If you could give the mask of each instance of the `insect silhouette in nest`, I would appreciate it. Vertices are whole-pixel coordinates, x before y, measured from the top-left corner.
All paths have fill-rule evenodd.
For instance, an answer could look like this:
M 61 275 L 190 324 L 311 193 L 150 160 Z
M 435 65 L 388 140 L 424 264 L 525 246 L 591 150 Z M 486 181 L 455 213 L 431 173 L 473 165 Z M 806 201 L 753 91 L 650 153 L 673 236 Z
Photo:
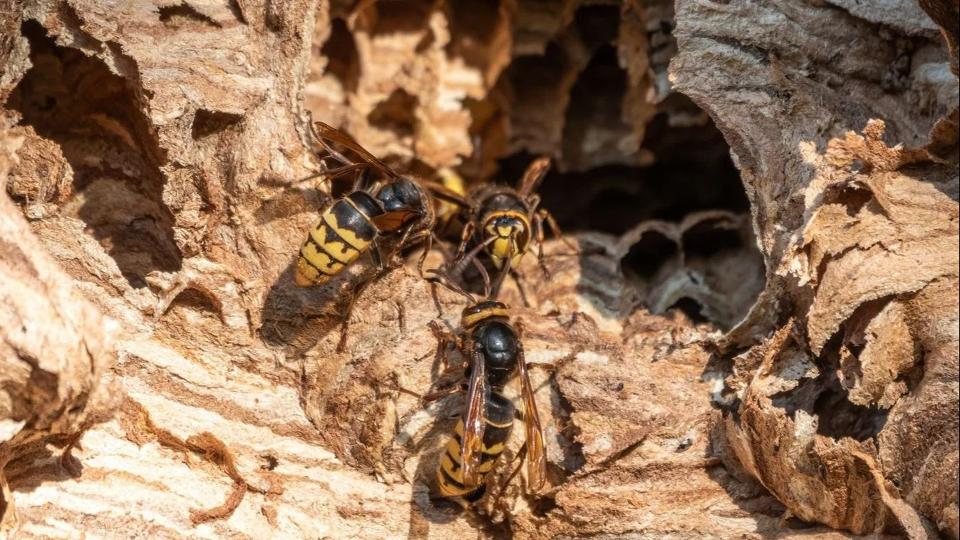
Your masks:
M 550 168 L 550 158 L 542 157 L 533 161 L 527 168 L 518 187 L 489 184 L 483 184 L 471 190 L 464 204 L 466 217 L 458 249 L 454 259 L 454 269 L 461 271 L 482 252 L 486 252 L 498 272 L 492 286 L 492 297 L 498 296 L 504 277 L 516 268 L 532 242 L 536 241 L 538 262 L 544 275 L 549 277 L 549 272 L 544 263 L 543 246 L 546 226 L 550 228 L 553 235 L 561 239 L 575 254 L 578 249 L 562 237 L 559 225 L 547 210 L 539 207 L 541 197 L 535 192 Z M 472 243 L 476 243 L 468 253 L 467 248 Z
M 342 327 L 338 351 L 345 347 L 349 316 L 356 298 L 369 282 L 390 268 L 399 266 L 399 255 L 403 249 L 419 242 L 427 243 L 417 265 L 421 275 L 423 262 L 434 238 L 432 231 L 435 221 L 435 198 L 451 199 L 453 204 L 462 204 L 462 198 L 442 185 L 399 174 L 365 149 L 349 135 L 322 122 L 311 123 L 312 133 L 316 142 L 326 154 L 323 159 L 332 159 L 339 164 L 334 168 L 324 168 L 313 177 L 324 176 L 328 179 L 351 173 L 356 174 L 356 181 L 350 193 L 336 200 L 321 211 L 319 220 L 309 231 L 299 251 L 294 278 L 296 285 L 305 287 L 325 284 L 368 251 L 376 268 L 376 275 L 357 284 L 351 296 Z M 359 158 L 354 161 L 334 148 L 335 143 Z M 392 248 L 386 255 L 380 243 L 389 236 Z M 367 174 L 372 171 L 383 177 L 376 182 L 368 183 Z
M 465 406 L 456 425 L 454 435 L 445 446 L 436 475 L 437 486 L 441 497 L 452 498 L 466 507 L 481 499 L 487 488 L 487 478 L 504 449 L 512 431 L 516 410 L 512 401 L 504 395 L 504 387 L 516 376 L 520 381 L 522 401 L 521 417 L 524 423 L 526 439 L 520 454 L 527 464 L 527 488 L 532 494 L 542 489 L 546 476 L 546 459 L 541 425 L 522 345 L 522 325 L 511 322 L 510 311 L 505 304 L 492 300 L 477 300 L 469 293 L 455 285 L 443 274 L 436 272 L 429 279 L 465 296 L 471 304 L 462 311 L 459 336 L 446 331 L 435 322 L 430 325 L 439 340 L 438 353 L 446 364 L 450 344 L 456 345 L 464 359 L 464 374 L 467 381 Z M 425 401 L 431 401 L 463 389 L 462 385 L 423 397 Z M 502 485 L 507 485 L 521 468 L 522 460 Z

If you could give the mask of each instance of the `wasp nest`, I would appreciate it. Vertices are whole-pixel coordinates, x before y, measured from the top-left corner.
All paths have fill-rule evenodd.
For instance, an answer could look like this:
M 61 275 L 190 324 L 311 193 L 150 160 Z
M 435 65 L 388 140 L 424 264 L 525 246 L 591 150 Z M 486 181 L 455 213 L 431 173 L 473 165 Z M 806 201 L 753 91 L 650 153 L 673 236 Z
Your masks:
M 125 2 L 26 0 L 0 15 L 0 379 L 2 534 L 26 537 L 129 536 L 188 537 L 715 536 L 894 534 L 915 538 L 958 537 L 958 119 L 956 2 L 924 0 L 918 5 L 875 2 L 548 1 L 284 2 L 240 0 Z M 346 130 L 390 166 L 428 178 L 454 170 L 472 186 L 495 182 L 515 184 L 534 157 L 549 156 L 553 164 L 538 193 L 566 234 L 546 243 L 543 266 L 531 250 L 501 291 L 524 329 L 523 340 L 546 442 L 547 483 L 539 493 L 529 493 L 523 472 L 507 482 L 525 450 L 519 428 L 489 478 L 489 495 L 470 511 L 458 511 L 434 497 L 437 460 L 463 407 L 462 394 L 425 403 L 422 396 L 461 380 L 444 370 L 429 322 L 456 329 L 465 299 L 420 278 L 416 257 L 352 293 L 375 269 L 364 259 L 322 287 L 295 287 L 294 257 L 317 212 L 347 186 L 304 180 L 319 168 L 309 117 Z M 455 231 L 426 258 L 436 268 L 454 248 Z

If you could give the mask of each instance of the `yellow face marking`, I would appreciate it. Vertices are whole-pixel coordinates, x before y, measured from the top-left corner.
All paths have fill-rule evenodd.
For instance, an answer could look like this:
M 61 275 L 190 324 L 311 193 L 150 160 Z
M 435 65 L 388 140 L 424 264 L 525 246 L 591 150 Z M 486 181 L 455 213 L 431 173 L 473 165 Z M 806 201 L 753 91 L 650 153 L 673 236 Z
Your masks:
M 492 243 L 488 248 L 491 256 L 497 259 L 504 259 L 516 256 L 517 254 L 517 248 L 516 243 L 512 241 L 509 237 L 505 238 L 499 238 Z
M 487 247 L 488 252 L 494 260 L 496 267 L 501 268 L 504 260 L 510 258 L 512 265 L 519 262 L 519 256 L 525 252 L 529 238 L 529 227 L 527 218 L 523 213 L 515 211 L 494 212 L 487 220 L 484 227 L 488 238 L 495 238 Z
M 491 254 L 491 258 L 493 262 L 497 269 L 502 269 L 506 256 L 500 257 L 494 254 Z M 525 254 L 525 252 L 522 252 L 511 257 L 511 268 L 517 268 L 520 262 Z
M 362 251 L 367 248 L 370 242 L 359 237 L 351 230 L 339 226 L 337 219 L 333 212 L 329 211 L 323 214 L 322 220 L 335 231 L 337 235 L 341 237 L 345 242 L 358 251 Z M 347 202 L 356 208 L 350 200 L 346 199 Z

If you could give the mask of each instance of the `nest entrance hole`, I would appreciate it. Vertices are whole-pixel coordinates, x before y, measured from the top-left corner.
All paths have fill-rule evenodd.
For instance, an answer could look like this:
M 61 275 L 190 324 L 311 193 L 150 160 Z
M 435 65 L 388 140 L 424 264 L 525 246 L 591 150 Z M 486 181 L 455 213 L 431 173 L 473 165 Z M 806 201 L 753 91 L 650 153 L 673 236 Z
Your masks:
M 21 124 L 31 126 L 38 135 L 57 144 L 73 171 L 73 200 L 65 203 L 85 225 L 85 231 L 96 239 L 113 259 L 128 282 L 135 288 L 146 287 L 145 276 L 152 271 L 177 271 L 181 265 L 181 254 L 173 238 L 173 216 L 162 200 L 163 180 L 159 166 L 164 159 L 140 107 L 138 98 L 122 78 L 114 73 L 98 58 L 87 56 L 77 49 L 57 45 L 37 21 L 26 21 L 22 27 L 22 34 L 29 42 L 31 67 L 11 94 L 5 106 L 21 113 Z
M 649 151 L 655 160 L 649 165 L 611 164 L 579 171 L 562 172 L 553 168 L 539 188 L 543 206 L 555 216 L 564 232 L 598 231 L 616 235 L 630 234 L 631 230 L 656 220 L 677 233 L 672 236 L 655 227 L 640 234 L 621 259 L 620 267 L 625 279 L 650 292 L 681 272 L 690 275 L 689 288 L 701 290 L 696 294 L 684 294 L 658 308 L 647 298 L 641 303 L 650 309 L 680 309 L 694 322 L 710 321 L 723 328 L 730 328 L 745 314 L 763 287 L 763 261 L 756 249 L 749 223 L 749 203 L 723 135 L 708 121 L 700 127 L 672 127 L 665 113 L 657 115 L 649 125 L 641 151 Z M 516 182 L 533 156 L 524 150 L 501 160 L 498 176 L 505 182 Z M 699 213 L 717 212 L 725 217 L 705 219 L 689 226 L 684 224 Z M 722 298 L 731 298 L 731 306 L 707 305 L 720 303 Z M 745 276 L 739 283 L 732 275 Z M 624 155 L 622 160 L 627 163 L 632 157 Z
M 662 222 L 639 235 L 623 255 L 620 267 L 625 278 L 641 289 L 642 303 L 654 311 L 680 309 L 693 321 L 708 320 L 727 329 L 744 316 L 763 286 L 763 264 L 748 224 L 749 203 L 727 141 L 708 115 L 687 97 L 660 85 L 661 78 L 665 81 L 666 61 L 658 51 L 673 50 L 672 24 L 647 25 L 646 41 L 639 39 L 616 5 L 580 6 L 570 21 L 536 51 L 516 57 L 501 76 L 494 94 L 511 101 L 506 105 L 487 100 L 510 117 L 510 129 L 503 133 L 495 127 L 497 114 L 474 115 L 474 130 L 481 138 L 474 148 L 474 158 L 498 147 L 497 137 L 510 136 L 507 148 L 521 148 L 497 160 L 494 181 L 515 185 L 532 159 L 546 153 L 555 164 L 539 188 L 543 206 L 554 215 L 564 232 L 597 231 L 619 236 L 628 235 L 652 221 Z M 630 59 L 624 55 L 635 47 L 647 52 L 650 72 L 662 72 L 647 80 L 630 71 Z M 468 159 L 462 168 L 465 174 L 478 167 Z
M 611 164 L 580 171 L 560 172 L 554 166 L 539 188 L 543 206 L 555 216 L 565 232 L 598 231 L 620 235 L 640 223 L 653 219 L 676 222 L 695 212 L 707 210 L 726 210 L 740 214 L 749 212 L 749 204 L 739 174 L 730 157 L 729 147 L 719 130 L 709 121 L 699 127 L 671 127 L 666 114 L 660 114 L 648 125 L 642 149 L 651 151 L 655 161 L 647 166 Z M 498 176 L 506 182 L 517 181 L 533 157 L 529 152 L 521 151 L 501 160 Z M 624 163 L 631 160 L 631 156 L 623 156 Z

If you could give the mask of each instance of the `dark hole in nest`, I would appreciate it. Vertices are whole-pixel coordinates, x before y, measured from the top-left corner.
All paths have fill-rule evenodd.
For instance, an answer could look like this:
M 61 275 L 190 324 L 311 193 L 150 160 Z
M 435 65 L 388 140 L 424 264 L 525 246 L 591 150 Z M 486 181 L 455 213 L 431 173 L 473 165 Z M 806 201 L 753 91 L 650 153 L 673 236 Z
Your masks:
M 415 112 L 418 104 L 418 98 L 400 89 L 396 89 L 389 95 L 387 99 L 378 104 L 368 115 L 368 120 L 370 124 L 379 128 L 392 130 L 399 137 L 413 135 L 416 124 Z
M 708 257 L 725 250 L 740 248 L 743 244 L 739 230 L 727 227 L 715 220 L 704 220 L 683 233 L 683 248 L 687 257 L 697 256 Z
M 249 24 L 243 12 L 243 7 L 239 4 L 239 0 L 228 0 L 228 8 L 237 20 L 238 21 L 243 24 Z
M 565 114 L 562 148 L 564 160 L 570 168 L 580 170 L 599 161 L 604 162 L 622 153 L 623 135 L 631 132 L 631 127 L 623 120 L 622 103 L 627 90 L 627 73 L 619 66 L 616 48 L 608 44 L 602 44 L 577 80 L 570 93 L 570 102 Z
M 413 33 L 428 29 L 428 22 L 434 6 L 433 2 L 426 0 L 412 0 L 408 1 L 393 1 L 370 3 L 368 10 L 374 10 L 363 15 L 373 15 L 374 21 L 373 34 Z
M 538 517 L 546 517 L 549 513 L 551 511 L 559 507 L 555 498 L 547 496 L 536 499 L 533 503 L 531 510 L 533 514 Z
M 491 36 L 495 28 L 500 4 L 499 0 L 492 1 L 464 0 L 452 0 L 447 3 L 449 11 L 449 17 L 451 21 L 451 35 L 460 36 L 466 35 L 477 41 L 483 41 Z
M 198 23 L 215 28 L 221 28 L 222 25 L 209 17 L 201 13 L 191 6 L 186 3 L 182 3 L 178 5 L 163 6 L 158 9 L 160 21 L 169 26 L 176 27 L 183 26 L 193 23 L 194 27 Z
M 621 234 L 643 221 L 654 219 L 678 221 L 692 212 L 717 209 L 746 213 L 749 205 L 739 174 L 731 159 L 729 147 L 721 134 L 711 122 L 699 127 L 670 127 L 666 114 L 658 114 L 648 126 L 643 147 L 654 152 L 655 162 L 649 166 L 607 165 L 584 170 L 561 173 L 554 166 L 539 187 L 543 207 L 551 211 L 566 232 L 590 230 Z M 533 156 L 524 150 L 501 160 L 498 177 L 507 183 L 517 183 Z
M 850 189 L 845 195 L 843 202 L 847 209 L 847 214 L 852 217 L 856 215 L 865 205 L 873 199 L 873 193 L 865 189 Z
M 876 406 L 864 406 L 851 402 L 848 390 L 838 376 L 839 362 L 839 351 L 843 341 L 842 333 L 837 332 L 826 344 L 820 360 L 820 374 L 815 378 L 802 378 L 795 388 L 780 392 L 772 396 L 773 405 L 783 409 L 791 418 L 796 418 L 797 411 L 802 410 L 817 417 L 817 434 L 837 439 L 850 437 L 858 441 L 864 441 L 874 437 L 884 428 L 889 412 Z M 785 358 L 777 361 L 789 361 L 790 355 L 799 352 L 791 348 L 794 352 L 781 353 Z
M 211 111 L 204 109 L 200 109 L 196 111 L 194 120 L 192 124 L 192 135 L 193 139 L 197 140 L 225 130 L 234 125 L 241 120 L 241 116 L 229 113 L 218 111 Z
M 559 148 L 553 148 L 554 165 L 540 186 L 541 205 L 555 216 L 564 232 L 599 231 L 619 236 L 652 219 L 677 224 L 698 211 L 724 211 L 741 216 L 749 211 L 749 202 L 725 138 L 706 113 L 685 96 L 675 92 L 659 96 L 651 119 L 645 123 L 641 141 L 628 119 L 635 113 L 629 78 L 618 57 L 619 10 L 608 6 L 581 7 L 563 36 L 577 35 L 590 59 L 577 74 L 566 101 L 561 90 L 568 82 L 571 70 L 581 65 L 559 38 L 548 43 L 542 54 L 529 54 L 514 60 L 503 76 L 507 93 L 514 100 L 509 113 L 513 130 L 509 135 L 513 144 L 525 149 L 543 142 L 527 144 L 527 139 L 538 136 L 526 126 L 545 124 L 558 114 L 563 119 Z M 725 276 L 735 271 L 752 276 L 750 265 L 763 265 L 760 257 L 744 257 L 738 268 L 727 253 L 751 253 L 753 240 L 745 237 L 740 221 L 725 216 L 694 227 L 684 235 L 686 261 L 698 263 L 698 276 L 709 277 L 714 265 Z M 645 236 L 623 258 L 620 266 L 629 281 L 645 280 L 650 287 L 656 287 L 655 278 L 673 267 L 679 271 L 678 245 L 662 236 Z M 728 328 L 743 315 L 755 293 L 739 291 L 729 280 L 713 279 L 707 286 L 721 298 L 738 298 L 729 310 L 717 305 L 702 306 L 690 295 L 677 306 L 696 321 L 703 321 L 705 312 L 718 319 L 711 322 Z M 499 160 L 496 181 L 516 186 L 529 162 L 537 156 L 524 149 Z M 754 280 L 745 280 L 743 287 L 754 287 Z M 498 118 L 490 112 L 483 117 Z
M 582 41 L 588 48 L 593 49 L 605 44 L 610 44 L 616 40 L 618 31 L 620 7 L 613 5 L 589 5 L 578 8 L 573 19 L 578 33 Z
M 320 52 L 321 56 L 327 58 L 326 72 L 335 76 L 343 86 L 346 91 L 352 93 L 356 91 L 359 83 L 360 67 L 358 52 L 353 36 L 343 19 L 335 18 L 331 24 L 331 32 L 329 37 L 322 47 Z
M 817 523 L 808 522 L 794 516 L 791 516 L 781 522 L 786 529 L 797 530 L 811 529 L 817 526 Z M 727 2 L 716 2 L 719 3 L 729 3 Z
M 672 304 L 668 309 L 669 310 L 675 309 L 682 312 L 693 322 L 698 324 L 707 322 L 710 320 L 702 313 L 703 307 L 697 300 L 687 297 L 682 297 Z
M 180 307 L 184 307 L 189 309 L 194 312 L 203 313 L 208 316 L 220 318 L 220 311 L 218 306 L 210 295 L 204 293 L 196 289 L 189 288 L 181 292 L 171 304 L 168 311 L 172 311 Z
M 501 76 L 497 84 L 498 89 L 504 89 L 512 94 L 513 103 L 512 111 L 523 122 L 526 111 L 539 109 L 543 104 L 554 101 L 558 86 L 569 62 L 566 52 L 556 43 L 551 42 L 547 46 L 544 55 L 525 55 L 514 59 Z
M 771 398 L 773 405 L 782 409 L 790 418 L 795 419 L 797 410 L 803 410 L 809 413 L 811 409 L 811 403 L 815 402 L 819 388 L 819 378 L 802 378 L 795 388 L 774 394 Z
M 857 381 L 862 380 L 863 376 L 862 366 L 859 360 L 859 357 L 865 346 L 848 343 L 846 345 L 850 353 L 850 356 L 841 357 L 839 364 L 839 368 L 846 381 Z
M 23 124 L 32 126 L 39 135 L 58 144 L 74 173 L 74 192 L 84 198 L 76 216 L 84 222 L 86 231 L 99 241 L 133 287 L 145 287 L 145 275 L 155 270 L 174 271 L 180 268 L 181 256 L 173 237 L 173 217 L 162 200 L 163 180 L 158 166 L 164 158 L 138 105 L 138 98 L 121 77 L 113 74 L 102 61 L 71 48 L 58 46 L 36 21 L 26 21 L 21 31 L 30 44 L 30 58 L 32 66 L 11 94 L 6 106 L 21 113 Z
M 460 57 L 469 65 L 480 67 L 486 66 L 489 61 L 489 54 L 487 48 L 494 37 L 500 15 L 500 1 L 453 0 L 447 3 L 451 40 L 448 46 L 448 51 L 454 56 Z
M 848 216 L 853 217 L 857 215 L 874 197 L 873 193 L 865 186 L 853 184 L 848 184 L 830 190 L 829 188 L 824 198 L 824 204 L 839 204 L 845 207 Z
M 678 256 L 678 246 L 673 240 L 656 231 L 646 231 L 631 247 L 626 256 L 621 259 L 621 270 L 629 277 L 648 279 L 652 278 L 664 263 Z
M 861 406 L 850 401 L 848 391 L 834 378 L 824 389 L 814 404 L 814 412 L 819 418 L 817 433 L 837 439 L 844 437 L 850 437 L 861 442 L 874 437 L 883 429 L 890 411 L 873 406 Z

